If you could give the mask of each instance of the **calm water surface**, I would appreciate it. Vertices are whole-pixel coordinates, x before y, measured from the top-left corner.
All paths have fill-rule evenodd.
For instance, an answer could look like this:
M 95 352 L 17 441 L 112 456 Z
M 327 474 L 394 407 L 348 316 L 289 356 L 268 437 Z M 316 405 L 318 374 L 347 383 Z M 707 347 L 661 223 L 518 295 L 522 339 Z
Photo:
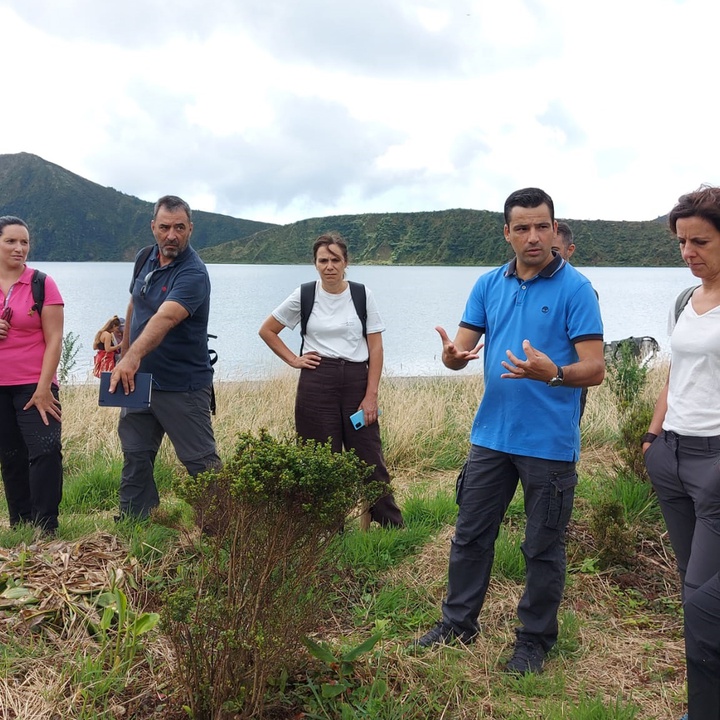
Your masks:
M 461 317 L 466 299 L 477 277 L 491 269 L 475 267 L 416 267 L 350 266 L 348 278 L 364 283 L 374 291 L 387 329 L 384 335 L 386 373 L 402 376 L 449 374 L 440 361 L 441 344 L 434 327 L 442 324 L 452 337 Z M 281 301 L 300 283 L 317 278 L 313 266 L 245 265 L 209 265 L 212 288 L 210 332 L 219 337 L 211 343 L 220 356 L 215 371 L 219 379 L 263 379 L 289 369 L 266 347 L 257 334 L 260 324 Z M 606 339 L 613 340 L 633 336 L 654 336 L 665 351 L 668 347 L 667 318 L 676 296 L 683 288 L 696 283 L 689 269 L 683 268 L 580 268 L 599 293 Z M 110 316 L 126 314 L 132 263 L 31 263 L 56 279 L 66 304 L 66 330 L 78 334 L 82 346 L 77 358 L 74 380 L 83 381 L 88 378 L 92 364 L 92 341 L 95 333 Z M 292 348 L 299 349 L 299 331 L 283 330 L 283 337 Z M 475 363 L 469 371 L 480 371 L 480 363 Z

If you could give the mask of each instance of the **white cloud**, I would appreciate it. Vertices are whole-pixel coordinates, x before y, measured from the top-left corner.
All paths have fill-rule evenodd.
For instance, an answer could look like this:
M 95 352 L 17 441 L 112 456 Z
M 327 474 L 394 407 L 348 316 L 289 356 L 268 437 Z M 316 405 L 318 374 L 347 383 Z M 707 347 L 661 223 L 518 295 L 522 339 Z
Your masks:
M 554 196 L 559 215 L 572 218 L 649 219 L 666 212 L 678 196 L 704 182 L 720 182 L 720 143 L 716 143 L 715 110 L 708 69 L 713 67 L 720 5 L 713 0 L 612 0 L 593 6 L 568 0 L 510 0 L 495 4 L 480 0 L 343 0 L 258 0 L 201 2 L 197 0 L 130 0 L 116 5 L 89 0 L 0 0 L 6 91 L 0 110 L 0 152 L 32 152 L 94 181 L 151 200 L 168 191 L 186 196 L 195 207 L 256 219 L 288 222 L 312 216 L 362 212 L 426 210 L 460 207 L 500 210 L 507 194 L 520 186 L 541 185 Z

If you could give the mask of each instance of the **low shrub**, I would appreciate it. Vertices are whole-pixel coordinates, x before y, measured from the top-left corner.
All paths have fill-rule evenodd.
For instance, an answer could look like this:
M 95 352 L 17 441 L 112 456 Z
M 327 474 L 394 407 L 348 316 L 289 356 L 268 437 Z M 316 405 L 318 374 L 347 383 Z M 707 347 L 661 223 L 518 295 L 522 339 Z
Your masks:
M 182 686 L 186 691 L 193 718 L 251 717 L 262 714 L 268 682 L 281 676 L 300 645 L 301 638 L 316 627 L 324 609 L 322 579 L 331 538 L 343 527 L 347 513 L 360 502 L 374 502 L 382 493 L 382 487 L 366 481 L 373 470 L 351 453 L 333 453 L 330 445 L 291 439 L 279 441 L 263 430 L 257 435 L 241 434 L 234 456 L 221 469 L 193 478 L 185 476 L 177 481 L 177 493 L 195 508 L 206 533 L 193 561 L 180 567 L 168 596 L 163 615 L 164 626 L 174 647 Z

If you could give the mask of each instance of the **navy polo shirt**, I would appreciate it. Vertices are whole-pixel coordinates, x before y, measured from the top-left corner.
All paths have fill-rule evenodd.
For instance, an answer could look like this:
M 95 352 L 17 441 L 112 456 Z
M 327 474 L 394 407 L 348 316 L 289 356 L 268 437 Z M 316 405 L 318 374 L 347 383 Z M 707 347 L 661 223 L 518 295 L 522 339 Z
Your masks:
M 527 338 L 533 347 L 549 356 L 557 365 L 564 366 L 579 361 L 574 344 L 586 340 L 603 340 L 603 328 L 598 301 L 589 280 L 556 254 L 552 260 L 534 279 L 522 280 L 517 276 L 515 260 L 480 277 L 470 294 L 460 326 L 485 334 L 484 375 L 485 391 L 471 430 L 471 442 L 497 451 L 551 460 L 576 461 L 580 453 L 579 404 L 581 388 L 551 387 L 542 381 L 519 379 L 504 379 L 499 376 L 506 372 L 500 362 L 507 360 L 506 350 L 511 350 L 518 358 L 526 359 L 521 342 Z
M 171 391 L 186 391 L 197 390 L 211 385 L 213 372 L 210 364 L 207 340 L 210 294 L 210 282 L 207 268 L 190 245 L 170 263 L 161 268 L 158 258 L 158 249 L 156 244 L 134 281 L 130 289 L 133 307 L 130 329 L 131 343 L 137 338 L 163 302 L 172 301 L 179 303 L 188 311 L 189 316 L 169 331 L 158 347 L 142 359 L 139 371 L 152 373 L 154 388 Z

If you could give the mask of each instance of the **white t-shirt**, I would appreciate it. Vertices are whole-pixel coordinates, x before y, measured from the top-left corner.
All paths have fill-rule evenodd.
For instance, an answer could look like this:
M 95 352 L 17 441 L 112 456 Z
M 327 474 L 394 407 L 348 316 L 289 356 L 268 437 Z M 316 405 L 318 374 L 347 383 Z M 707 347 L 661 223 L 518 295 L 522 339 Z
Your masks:
M 303 352 L 315 351 L 322 357 L 342 359 L 354 362 L 366 362 L 369 356 L 367 342 L 362 333 L 362 324 L 353 304 L 349 286 L 342 293 L 332 294 L 323 290 L 321 282 L 317 281 L 314 303 L 308 320 Z M 294 329 L 301 320 L 300 288 L 298 288 L 272 312 L 272 316 L 284 326 Z M 386 329 L 381 318 L 372 292 L 366 287 L 366 303 L 367 315 L 366 328 L 368 334 L 382 332 Z
M 684 308 L 671 334 L 671 347 L 672 357 L 668 395 L 668 406 L 662 429 L 673 431 L 681 435 L 699 437 L 720 436 L 720 307 L 716 307 L 699 316 L 695 311 L 691 300 Z

